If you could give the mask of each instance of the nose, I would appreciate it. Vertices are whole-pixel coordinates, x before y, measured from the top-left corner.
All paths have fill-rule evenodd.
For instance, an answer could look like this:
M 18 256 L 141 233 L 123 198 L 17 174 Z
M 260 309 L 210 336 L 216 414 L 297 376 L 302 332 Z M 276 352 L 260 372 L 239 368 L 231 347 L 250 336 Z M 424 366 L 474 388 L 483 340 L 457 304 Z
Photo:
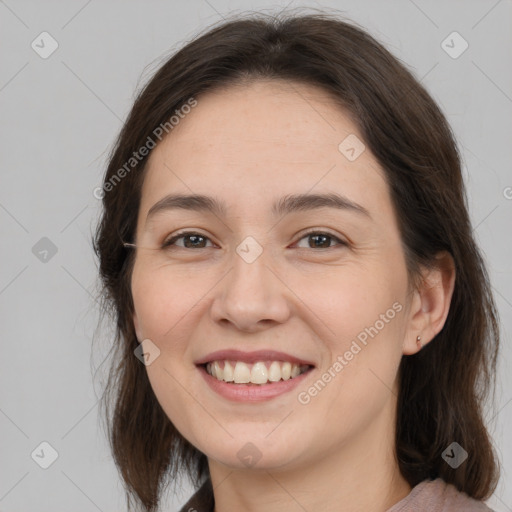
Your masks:
M 268 328 L 273 325 L 284 323 L 290 317 L 289 294 L 289 289 L 277 273 L 267 265 L 263 254 L 254 261 L 249 263 L 235 253 L 233 266 L 216 288 L 217 292 L 211 306 L 211 314 L 214 321 L 227 326 L 231 325 L 242 331 L 251 332 L 257 332 Z

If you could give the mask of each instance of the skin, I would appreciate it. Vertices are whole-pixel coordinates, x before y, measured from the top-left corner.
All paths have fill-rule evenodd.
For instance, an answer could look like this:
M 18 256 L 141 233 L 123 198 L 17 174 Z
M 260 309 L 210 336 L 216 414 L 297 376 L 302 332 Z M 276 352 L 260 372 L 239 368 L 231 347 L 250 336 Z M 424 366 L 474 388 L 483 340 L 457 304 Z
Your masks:
M 399 230 L 384 173 L 368 148 L 352 163 L 337 148 L 350 133 L 362 138 L 351 120 L 322 89 L 279 81 L 258 81 L 205 94 L 172 132 L 151 153 L 143 187 L 136 234 L 138 247 L 131 281 L 135 310 L 134 323 L 139 341 L 149 339 L 160 349 L 160 355 L 146 368 L 153 389 L 166 414 L 185 438 L 207 456 L 215 494 L 216 512 L 304 510 L 384 512 L 412 490 L 398 470 L 394 442 L 398 368 L 401 358 L 418 352 L 417 335 L 425 345 L 440 331 L 448 314 L 455 274 L 450 256 L 439 253 L 439 267 L 424 273 L 421 286 L 413 290 L 409 282 Z M 234 403 L 211 391 L 193 362 L 213 351 L 231 348 L 243 350 L 274 349 L 314 362 L 315 368 L 299 388 L 266 402 Z M 276 219 L 270 213 L 272 202 L 286 194 L 323 193 L 334 191 L 365 207 L 371 215 L 330 208 L 292 213 Z M 297 395 L 315 383 L 351 345 L 352 341 L 397 302 L 403 307 L 308 404 L 299 403 Z M 227 204 L 227 218 L 204 212 L 174 210 L 159 214 L 146 224 L 148 209 L 169 193 L 213 195 Z M 186 227 L 209 238 L 198 248 L 184 248 L 189 239 L 177 240 L 179 247 L 166 251 L 158 248 L 163 240 Z M 264 252 L 250 264 L 236 253 L 236 248 L 248 235 L 255 238 Z M 262 456 L 255 466 L 249 467 L 236 455 L 250 441 Z M 304 232 L 312 227 L 348 242 L 347 247 L 331 237 L 321 249 Z

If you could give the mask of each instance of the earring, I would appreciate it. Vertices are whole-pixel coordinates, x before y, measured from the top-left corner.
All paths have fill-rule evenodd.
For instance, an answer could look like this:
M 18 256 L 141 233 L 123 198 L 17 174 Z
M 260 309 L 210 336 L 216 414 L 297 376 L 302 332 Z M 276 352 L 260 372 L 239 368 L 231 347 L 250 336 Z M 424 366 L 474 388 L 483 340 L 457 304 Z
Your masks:
M 424 346 L 423 345 L 421 342 L 421 336 L 418 335 L 416 339 L 417 345 L 419 350 L 420 349 Z

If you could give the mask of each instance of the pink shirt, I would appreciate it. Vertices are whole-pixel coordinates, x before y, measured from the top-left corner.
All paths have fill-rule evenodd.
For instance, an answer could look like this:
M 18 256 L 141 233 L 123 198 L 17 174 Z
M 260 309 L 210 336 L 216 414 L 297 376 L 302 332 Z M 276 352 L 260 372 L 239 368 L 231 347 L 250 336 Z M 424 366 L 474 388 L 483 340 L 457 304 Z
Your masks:
M 385 512 L 494 512 L 489 508 L 483 502 L 472 499 L 467 494 L 459 492 L 453 485 L 445 483 L 442 479 L 438 478 L 434 480 L 426 480 L 416 485 L 407 496 L 391 507 Z M 209 512 L 213 511 L 213 492 L 209 478 L 179 512 Z
M 415 486 L 407 496 L 386 511 L 389 512 L 419 512 L 423 511 L 427 512 L 493 512 L 483 502 L 472 499 L 467 494 L 459 492 L 453 485 L 445 483 L 442 479 L 438 478 L 432 481 L 426 480 Z

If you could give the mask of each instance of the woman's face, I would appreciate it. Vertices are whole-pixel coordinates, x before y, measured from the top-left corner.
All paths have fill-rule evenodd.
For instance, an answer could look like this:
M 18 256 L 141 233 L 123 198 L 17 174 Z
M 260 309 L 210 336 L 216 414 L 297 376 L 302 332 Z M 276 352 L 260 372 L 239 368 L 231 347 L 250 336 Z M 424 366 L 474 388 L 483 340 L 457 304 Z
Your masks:
M 381 169 L 352 122 L 324 91 L 308 86 L 274 81 L 259 82 L 201 96 L 193 109 L 151 153 L 143 188 L 136 235 L 138 247 L 131 283 L 135 309 L 134 322 L 139 340 L 154 359 L 146 368 L 153 389 L 165 412 L 182 435 L 211 459 L 232 467 L 296 468 L 357 445 L 371 447 L 394 422 L 398 369 L 406 337 L 412 336 L 405 259 L 389 192 Z M 169 195 L 206 195 L 222 205 L 223 212 L 200 207 L 200 201 L 160 202 Z M 220 376 L 242 382 L 223 382 L 207 373 L 202 363 L 213 361 Z M 308 364 L 306 373 L 287 379 L 297 362 Z M 193 232 L 162 249 L 163 242 L 184 231 Z M 337 195 L 337 202 L 308 196 Z M 298 201 L 289 200 L 297 195 L 306 196 Z

